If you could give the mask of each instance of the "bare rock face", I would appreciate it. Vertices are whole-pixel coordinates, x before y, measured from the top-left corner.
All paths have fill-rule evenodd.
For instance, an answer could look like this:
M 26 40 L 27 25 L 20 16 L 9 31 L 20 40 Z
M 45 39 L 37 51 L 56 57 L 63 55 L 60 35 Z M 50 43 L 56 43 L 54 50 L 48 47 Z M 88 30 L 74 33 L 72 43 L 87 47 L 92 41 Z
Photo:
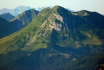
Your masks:
M 50 15 L 50 17 L 48 18 L 49 24 L 49 26 L 52 30 L 54 27 L 55 30 L 60 31 L 61 31 L 62 27 L 63 19 L 59 14 L 54 14 Z M 54 20 L 51 20 L 52 19 Z

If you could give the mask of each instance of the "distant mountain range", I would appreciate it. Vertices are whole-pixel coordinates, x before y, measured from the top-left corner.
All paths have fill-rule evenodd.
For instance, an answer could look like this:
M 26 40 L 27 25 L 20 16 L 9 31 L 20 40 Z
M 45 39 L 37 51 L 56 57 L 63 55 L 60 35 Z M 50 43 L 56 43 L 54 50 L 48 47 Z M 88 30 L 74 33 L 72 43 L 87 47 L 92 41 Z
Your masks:
M 25 6 L 19 6 L 14 9 L 10 9 L 4 8 L 0 10 L 0 14 L 9 13 L 13 15 L 14 16 L 16 16 L 22 12 L 28 10 L 32 8 Z
M 33 8 L 26 6 L 19 6 L 14 9 L 10 9 L 4 8 L 0 10 L 0 14 L 10 13 L 11 15 L 16 16 L 20 14 L 20 13 L 30 9 L 35 9 L 39 11 L 40 11 L 46 7 L 41 7 Z
M 1 14 L 0 17 L 3 18 L 8 21 L 13 20 L 11 19 L 16 18 L 9 13 L 3 13 L 5 14 Z
M 32 9 L 25 11 L 19 14 L 17 17 L 16 17 L 15 18 L 11 16 L 11 14 L 8 13 L 6 14 L 1 15 L 4 19 L 0 18 L 0 38 L 6 37 L 4 37 L 11 34 L 21 29 L 25 26 L 28 25 L 28 23 L 30 23 L 35 17 L 39 13 L 39 11 Z M 12 19 L 11 21 L 6 21 L 6 20 L 9 20 Z M 7 19 L 5 20 L 5 19 Z
M 83 10 L 75 12 L 67 10 L 67 9 L 60 6 L 55 6 L 52 8 L 48 7 L 43 9 L 43 10 L 38 13 L 37 11 L 31 10 L 26 11 L 22 13 L 12 20 L 11 21 L 10 23 L 12 24 L 13 21 L 13 25 L 11 26 L 12 30 L 14 29 L 14 31 L 17 27 L 22 30 L 19 30 L 19 31 L 12 34 L 1 39 L 0 40 L 0 70 L 104 70 L 104 16 L 96 12 L 92 12 L 85 10 Z M 9 23 L 3 19 L 1 19 L 2 26 L 0 27 L 1 29 L 0 30 L 6 32 L 4 33 L 8 33 L 2 28 L 7 28 L 8 26 L 4 27 L 5 23 Z M 26 26 L 24 28 L 20 27 L 22 26 Z M 36 17 L 36 11 L 38 15 Z M 33 20 L 33 14 L 35 18 Z M 14 26 L 16 23 L 18 25 Z

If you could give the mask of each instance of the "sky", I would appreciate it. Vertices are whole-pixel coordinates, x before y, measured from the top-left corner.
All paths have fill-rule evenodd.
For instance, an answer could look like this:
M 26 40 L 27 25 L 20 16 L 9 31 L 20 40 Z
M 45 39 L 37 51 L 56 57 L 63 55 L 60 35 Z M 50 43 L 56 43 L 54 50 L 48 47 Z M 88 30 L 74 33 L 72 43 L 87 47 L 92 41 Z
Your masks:
M 98 12 L 102 14 L 104 14 L 104 0 L 0 0 L 0 9 L 5 8 L 7 8 L 12 9 L 17 7 L 18 6 L 28 6 L 34 8 L 48 6 L 53 6 L 58 5 L 62 6 L 66 8 L 70 8 L 69 9 L 77 11 L 82 10 L 94 11 Z

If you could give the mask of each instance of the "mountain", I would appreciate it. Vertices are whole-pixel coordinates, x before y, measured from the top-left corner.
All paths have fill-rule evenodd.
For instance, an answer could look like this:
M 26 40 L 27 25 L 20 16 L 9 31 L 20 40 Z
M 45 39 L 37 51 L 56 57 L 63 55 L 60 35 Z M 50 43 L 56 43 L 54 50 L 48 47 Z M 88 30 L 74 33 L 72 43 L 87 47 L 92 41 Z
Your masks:
M 42 10 L 35 18 L 35 19 L 21 30 L 8 36 L 1 39 L 0 40 L 0 69 L 3 70 L 62 70 L 66 65 L 67 64 L 71 65 L 71 61 L 76 60 L 82 57 L 89 55 L 99 55 L 104 54 L 104 16 L 103 16 L 96 12 L 92 12 L 84 10 L 76 12 L 72 12 L 60 6 L 54 6 L 56 7 L 50 8 L 48 7 Z M 90 58 L 87 60 L 90 61 Z M 96 66 L 94 63 L 93 66 Z M 94 59 L 93 57 L 92 62 Z M 98 62 L 100 60 L 99 58 Z M 82 69 L 84 67 L 83 65 Z
M 8 12 L 14 16 L 16 16 L 22 12 L 27 10 L 32 9 L 30 7 L 26 6 L 19 6 L 14 9 L 10 9 L 4 8 L 0 10 L 0 14 L 8 13 Z
M 5 25 L 2 24 L 2 22 L 0 22 L 0 26 L 2 26 L 0 28 L 3 28 L 1 29 L 0 30 L 0 38 L 2 38 L 15 32 L 21 29 L 25 26 L 29 24 L 27 23 L 30 23 L 35 17 L 35 16 L 40 12 L 33 9 L 30 10 L 28 10 L 23 12 L 16 17 L 10 21 L 9 22 L 5 22 Z
M 16 18 L 9 13 L 6 13 L 1 15 L 0 16 L 2 18 L 3 18 L 8 21 L 13 20 L 11 19 Z
M 27 23 L 29 23 L 36 17 L 34 16 L 38 16 L 36 15 L 40 12 L 39 11 L 32 9 L 30 10 L 28 10 L 23 12 L 16 17 L 10 21 L 14 26 L 16 28 L 12 28 L 15 29 L 20 30 L 22 28 L 27 25 L 29 24 Z

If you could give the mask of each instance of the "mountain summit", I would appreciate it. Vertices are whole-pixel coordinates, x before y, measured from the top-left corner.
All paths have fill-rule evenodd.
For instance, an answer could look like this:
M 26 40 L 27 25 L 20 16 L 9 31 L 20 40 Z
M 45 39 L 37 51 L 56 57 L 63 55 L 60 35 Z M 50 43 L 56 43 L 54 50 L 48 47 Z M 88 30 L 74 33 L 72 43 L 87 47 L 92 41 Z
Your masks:
M 7 22 L 6 21 L 4 26 L 1 21 L 0 26 L 1 26 L 0 29 L 1 29 L 0 32 L 0 38 L 2 38 L 15 32 L 20 30 L 27 25 L 36 17 L 39 12 L 39 11 L 33 9 L 29 10 L 28 10 L 21 13 L 16 17 L 11 20 Z M 6 16 L 5 14 L 6 19 L 8 16 L 9 15 Z
M 48 7 L 44 9 L 36 16 L 34 20 L 21 30 L 0 40 L 0 67 L 1 69 L 16 70 L 39 70 L 55 70 L 60 69 L 60 70 L 67 64 L 78 59 L 80 57 L 92 54 L 100 54 L 104 53 L 103 49 L 104 49 L 103 44 L 104 46 L 104 16 L 101 15 L 95 12 L 88 12 L 84 11 L 74 12 L 69 11 L 66 9 L 60 6 L 56 6 L 52 8 L 50 8 Z M 95 67 L 93 66 L 92 66 L 93 68 Z

